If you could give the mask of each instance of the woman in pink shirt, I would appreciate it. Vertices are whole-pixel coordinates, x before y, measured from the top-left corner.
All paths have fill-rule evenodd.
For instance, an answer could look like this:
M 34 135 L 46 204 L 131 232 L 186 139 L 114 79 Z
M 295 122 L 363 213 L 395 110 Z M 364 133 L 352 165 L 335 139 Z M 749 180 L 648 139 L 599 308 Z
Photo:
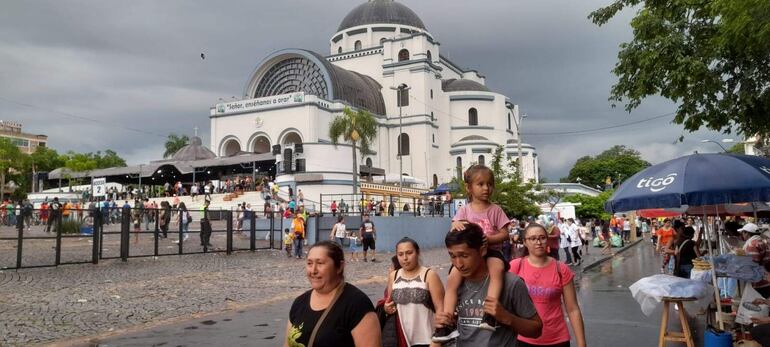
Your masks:
M 575 337 L 577 347 L 586 347 L 586 341 L 582 314 L 577 300 L 575 287 L 573 281 L 574 274 L 566 265 L 548 256 L 546 244 L 548 239 L 547 231 L 541 224 L 531 223 L 525 229 L 523 233 L 524 244 L 527 249 L 527 255 L 521 258 L 515 259 L 510 262 L 510 271 L 516 274 L 524 279 L 529 290 L 530 296 L 543 322 L 542 334 L 536 339 L 518 336 L 518 347 L 536 346 L 543 346 L 570 347 L 570 334 L 565 321 L 562 305 L 563 299 Z

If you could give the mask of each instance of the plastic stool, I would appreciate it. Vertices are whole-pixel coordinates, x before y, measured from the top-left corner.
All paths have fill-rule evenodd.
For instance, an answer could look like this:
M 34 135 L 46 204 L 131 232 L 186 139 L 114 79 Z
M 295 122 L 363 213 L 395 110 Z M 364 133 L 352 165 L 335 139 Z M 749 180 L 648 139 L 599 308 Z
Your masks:
M 667 341 L 681 342 L 685 342 L 688 347 L 694 347 L 694 344 L 683 302 L 698 300 L 695 298 L 681 298 L 663 297 L 662 300 L 664 306 L 663 307 L 662 319 L 659 337 L 659 347 L 664 347 Z M 679 318 L 683 331 L 681 332 L 671 332 L 667 330 L 669 315 L 670 303 L 677 305 L 678 309 Z

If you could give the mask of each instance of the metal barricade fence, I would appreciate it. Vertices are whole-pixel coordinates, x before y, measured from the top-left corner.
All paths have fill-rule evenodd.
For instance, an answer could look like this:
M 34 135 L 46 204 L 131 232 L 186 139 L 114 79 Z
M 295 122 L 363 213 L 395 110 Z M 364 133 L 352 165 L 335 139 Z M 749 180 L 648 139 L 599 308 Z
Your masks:
M 455 212 L 452 204 L 441 200 L 433 200 L 428 196 L 422 199 L 402 197 L 401 199 L 394 195 L 330 194 L 320 194 L 321 213 L 325 215 L 330 214 L 335 216 L 339 214 L 346 216 L 360 216 L 363 214 L 369 214 L 375 216 L 390 216 L 405 215 L 431 217 L 440 217 L 453 216 Z M 332 210 L 333 205 L 336 209 Z M 369 203 L 374 200 L 373 204 Z
M 65 210 L 37 209 L 22 212 L 17 223 L 15 214 L 10 217 L 6 215 L 0 224 L 0 269 L 13 269 L 56 266 L 66 264 L 98 263 L 100 259 L 121 259 L 126 262 L 129 258 L 221 252 L 229 254 L 236 251 L 254 251 L 264 249 L 282 249 L 284 221 L 277 212 L 260 218 L 254 212 L 247 218 L 237 218 L 231 210 L 197 210 L 129 208 L 96 208 L 91 209 L 69 208 Z

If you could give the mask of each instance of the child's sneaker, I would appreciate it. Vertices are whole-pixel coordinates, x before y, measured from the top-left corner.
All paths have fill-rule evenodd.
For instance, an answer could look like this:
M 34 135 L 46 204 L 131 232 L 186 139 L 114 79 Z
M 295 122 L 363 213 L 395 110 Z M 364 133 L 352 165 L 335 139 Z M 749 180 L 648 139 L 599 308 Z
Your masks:
M 442 343 L 447 342 L 456 338 L 459 337 L 459 333 L 454 326 L 444 326 L 446 327 L 437 328 L 434 333 L 432 337 L 432 342 L 438 343 Z
M 497 323 L 495 319 L 490 315 L 485 313 L 482 319 L 482 323 L 479 325 L 479 329 L 491 331 L 493 332 L 496 331 L 496 327 Z

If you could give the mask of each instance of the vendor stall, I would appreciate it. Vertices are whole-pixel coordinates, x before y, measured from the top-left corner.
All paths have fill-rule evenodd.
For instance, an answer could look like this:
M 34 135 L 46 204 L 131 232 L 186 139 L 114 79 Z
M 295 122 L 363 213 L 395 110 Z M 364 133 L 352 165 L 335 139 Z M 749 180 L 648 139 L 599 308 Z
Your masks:
M 612 213 L 650 209 L 664 209 L 676 213 L 701 212 L 704 221 L 705 237 L 709 250 L 721 250 L 715 253 L 722 253 L 726 251 L 719 239 L 720 216 L 725 214 L 728 210 L 738 208 L 739 204 L 745 204 L 739 212 L 744 213 L 746 207 L 751 207 L 754 213 L 768 205 L 764 203 L 770 200 L 770 160 L 761 157 L 730 154 L 694 154 L 671 160 L 648 168 L 631 177 L 619 187 L 605 205 L 605 210 Z M 716 318 L 720 329 L 725 329 L 719 290 L 713 290 L 717 313 Z M 717 271 L 711 271 L 710 282 L 713 287 L 717 288 Z M 710 265 L 715 269 L 715 254 L 707 258 Z M 708 215 L 716 216 L 711 223 L 706 223 Z M 713 242 L 721 246 L 713 248 Z M 661 333 L 665 333 L 664 326 Z

